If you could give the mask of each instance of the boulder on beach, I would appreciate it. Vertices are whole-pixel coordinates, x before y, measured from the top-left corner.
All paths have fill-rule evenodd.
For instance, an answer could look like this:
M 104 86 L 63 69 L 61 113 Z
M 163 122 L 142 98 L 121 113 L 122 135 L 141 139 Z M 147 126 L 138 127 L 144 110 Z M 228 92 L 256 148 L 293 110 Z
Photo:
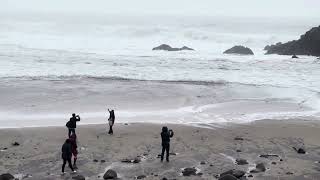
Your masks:
M 174 48 L 169 45 L 165 44 L 163 44 L 161 45 L 156 47 L 151 50 L 158 50 L 173 51 L 177 51 L 188 50 L 193 50 L 191 51 L 195 50 L 186 46 L 184 46 L 181 48 Z
M 235 46 L 223 52 L 225 54 L 232 54 L 247 55 L 254 55 L 253 51 L 250 48 L 242 46 Z
M 239 165 L 244 165 L 248 164 L 247 160 L 243 159 L 236 159 L 236 164 Z
M 293 54 L 292 58 L 300 58 L 298 56 L 294 55 Z
M 237 178 L 240 178 L 244 176 L 245 174 L 245 172 L 240 170 L 236 170 L 232 169 L 234 170 L 230 170 L 220 174 L 220 177 L 222 177 L 226 175 L 231 175 Z
M 0 180 L 14 180 L 15 177 L 12 175 L 8 173 L 4 173 L 6 174 L 1 174 L 0 176 Z
M 117 179 L 117 174 L 114 170 L 110 169 L 104 174 L 103 178 L 106 179 Z
M 72 179 L 75 180 L 85 180 L 85 177 L 84 176 L 79 174 L 80 175 L 73 176 Z
M 196 175 L 196 171 L 198 171 L 194 168 L 185 168 L 182 172 L 183 176 L 187 176 Z
M 239 180 L 237 178 L 232 175 L 228 174 L 226 175 L 225 175 L 219 178 L 219 180 Z
M 270 45 L 265 47 L 265 50 L 267 50 L 266 54 L 270 54 L 289 55 L 305 55 L 320 56 L 320 25 L 319 27 L 315 27 L 305 33 L 305 34 L 300 36 L 300 39 L 287 42 L 288 43 L 278 43 L 274 45 Z
M 266 168 L 264 164 L 263 163 L 259 163 L 257 164 L 255 169 L 250 171 L 252 173 L 256 173 L 265 172 L 266 170 Z

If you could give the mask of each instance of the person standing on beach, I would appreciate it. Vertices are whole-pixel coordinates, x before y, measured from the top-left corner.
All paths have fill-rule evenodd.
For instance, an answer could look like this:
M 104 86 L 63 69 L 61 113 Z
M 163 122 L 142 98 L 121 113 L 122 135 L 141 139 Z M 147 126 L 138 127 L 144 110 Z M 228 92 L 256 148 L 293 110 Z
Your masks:
M 77 150 L 77 137 L 75 133 L 72 133 L 71 137 L 68 139 L 70 139 L 71 149 L 72 154 L 74 159 L 73 166 L 74 169 L 77 169 L 76 163 L 78 151 Z
M 78 121 L 80 121 L 80 116 L 75 114 L 76 113 L 73 113 L 71 118 L 70 119 L 66 124 L 67 127 L 69 131 L 68 132 L 68 137 L 70 138 L 71 133 L 74 133 L 75 135 L 76 123 Z
M 67 139 L 63 145 L 62 148 L 62 157 L 63 161 L 62 170 L 62 174 L 66 173 L 64 171 L 66 163 L 67 161 L 70 168 L 73 172 L 77 172 L 73 169 L 73 167 L 71 163 L 72 153 L 72 149 L 70 141 L 70 139 Z
M 113 135 L 113 129 L 112 128 L 114 124 L 115 118 L 114 110 L 109 110 L 108 108 L 109 116 L 108 120 L 109 126 L 109 130 L 108 134 Z
M 170 144 L 170 138 L 172 138 L 174 134 L 175 133 L 171 130 L 167 130 L 169 129 L 167 127 L 163 127 L 162 130 L 161 134 L 162 144 L 161 163 L 162 162 L 163 162 L 165 150 L 166 152 L 166 161 L 169 162 L 169 158 Z

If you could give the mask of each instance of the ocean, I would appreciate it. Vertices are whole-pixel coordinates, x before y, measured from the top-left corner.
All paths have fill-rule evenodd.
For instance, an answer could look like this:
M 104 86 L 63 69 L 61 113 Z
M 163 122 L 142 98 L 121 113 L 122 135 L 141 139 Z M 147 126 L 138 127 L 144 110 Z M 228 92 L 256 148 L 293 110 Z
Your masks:
M 83 81 L 90 79 L 98 79 L 169 82 L 189 83 L 213 83 L 229 85 L 233 87 L 257 87 L 268 92 L 268 99 L 285 99 L 310 108 L 302 113 L 305 115 L 319 117 L 320 107 L 320 60 L 311 56 L 302 56 L 298 59 L 293 59 L 289 56 L 271 55 L 265 55 L 264 46 L 296 39 L 311 28 L 320 25 L 313 19 L 217 17 L 173 16 L 130 16 L 106 14 L 102 15 L 33 14 L 25 15 L 0 14 L 0 81 L 7 82 L 25 80 L 44 81 L 76 79 Z M 251 48 L 256 55 L 251 56 L 227 55 L 222 52 L 235 45 L 243 45 Z M 177 52 L 157 51 L 151 49 L 161 44 L 168 44 L 174 47 L 188 46 L 195 49 L 195 51 L 181 51 Z M 264 95 L 259 98 L 259 93 L 239 89 L 238 93 L 249 94 L 254 94 L 253 99 L 267 99 Z M 288 111 L 285 115 L 289 114 L 295 116 L 294 112 Z M 6 117 L 2 117 L 1 122 L 5 122 Z

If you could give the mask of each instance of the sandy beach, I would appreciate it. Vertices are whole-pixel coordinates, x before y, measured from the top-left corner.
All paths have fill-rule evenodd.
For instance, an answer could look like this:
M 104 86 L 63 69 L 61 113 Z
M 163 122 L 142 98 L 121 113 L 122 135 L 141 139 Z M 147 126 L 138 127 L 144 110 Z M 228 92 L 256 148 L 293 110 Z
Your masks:
M 247 179 L 262 180 L 276 179 L 291 180 L 315 180 L 320 178 L 320 164 L 318 163 L 320 151 L 319 133 L 320 127 L 319 121 L 290 120 L 276 121 L 266 120 L 245 124 L 228 124 L 212 125 L 208 128 L 170 124 L 166 124 L 169 128 L 174 130 L 175 134 L 171 142 L 171 151 L 170 162 L 161 163 L 158 157 L 161 150 L 161 143 L 160 133 L 162 124 L 144 124 L 140 123 L 126 124 L 116 124 L 114 130 L 115 134 L 111 136 L 107 134 L 105 125 L 83 125 L 77 127 L 79 153 L 78 160 L 78 170 L 77 174 L 72 174 L 70 169 L 66 168 L 66 174 L 61 177 L 61 147 L 67 135 L 67 130 L 63 127 L 53 127 L 6 129 L 0 129 L 0 173 L 12 173 L 16 178 L 38 180 L 51 180 L 61 179 L 66 180 L 80 174 L 89 179 L 101 179 L 106 170 L 111 169 L 117 171 L 119 179 L 133 179 L 145 176 L 145 179 L 161 179 L 165 177 L 169 179 L 218 179 L 219 174 L 232 169 L 243 170 Z M 183 168 L 196 167 L 198 174 L 188 177 L 182 175 Z M 251 173 L 257 163 L 264 163 L 267 171 L 258 173 Z M 136 157 L 140 158 L 140 163 L 125 163 L 120 161 L 127 159 L 135 159 Z M 235 164 L 235 159 L 245 159 L 249 164 L 241 165 Z M 298 154 L 293 147 L 306 149 L 306 154 Z M 18 142 L 19 146 L 12 146 L 13 142 Z M 272 155 L 267 157 L 260 157 L 260 155 Z

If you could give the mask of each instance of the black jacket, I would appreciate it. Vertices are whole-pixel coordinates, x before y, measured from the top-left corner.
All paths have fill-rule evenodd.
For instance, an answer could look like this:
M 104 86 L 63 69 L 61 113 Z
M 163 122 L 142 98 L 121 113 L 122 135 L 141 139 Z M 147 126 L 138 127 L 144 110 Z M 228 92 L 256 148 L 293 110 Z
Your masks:
M 62 158 L 65 159 L 70 159 L 72 157 L 72 153 L 71 144 L 69 143 L 64 143 L 62 147 Z
M 80 117 L 78 116 L 74 116 L 76 117 L 71 117 L 69 122 L 67 123 L 67 127 L 70 128 L 76 128 L 76 122 L 79 121 L 80 121 Z
M 164 131 L 162 132 L 161 133 L 162 145 L 169 144 L 170 142 L 170 138 L 173 137 L 174 134 L 173 131 Z

